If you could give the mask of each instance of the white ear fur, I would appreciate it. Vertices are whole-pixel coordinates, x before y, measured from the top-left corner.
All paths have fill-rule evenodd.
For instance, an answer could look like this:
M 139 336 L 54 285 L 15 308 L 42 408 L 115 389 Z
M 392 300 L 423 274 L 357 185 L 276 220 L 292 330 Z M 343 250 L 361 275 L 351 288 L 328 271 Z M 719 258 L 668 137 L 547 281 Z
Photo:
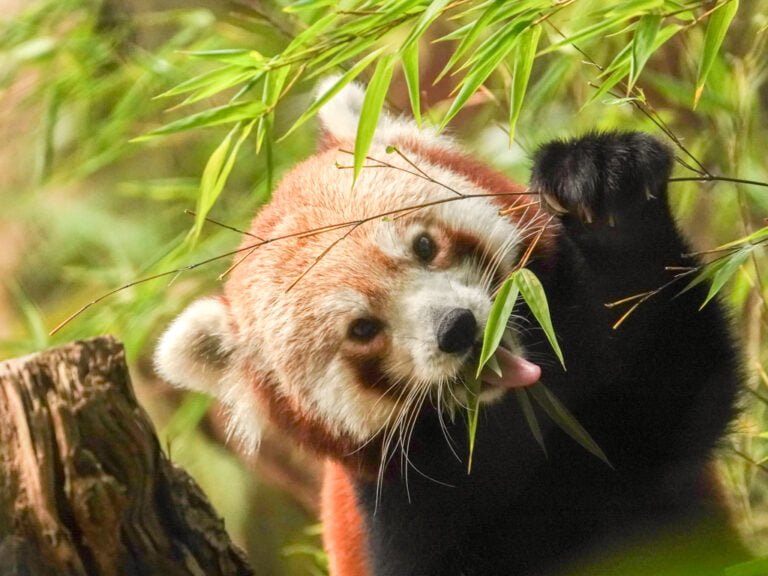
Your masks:
M 350 82 L 321 107 L 318 113 L 318 117 L 325 132 L 338 142 L 355 142 L 360 115 L 365 95 L 365 88 L 357 82 Z M 405 117 L 395 117 L 385 110 L 381 111 L 374 136 L 374 141 L 387 146 L 399 138 L 408 137 L 438 137 L 432 129 L 420 129 L 412 119 Z M 320 98 L 330 90 L 339 80 L 340 76 L 331 76 L 321 81 L 316 91 L 316 98 Z
M 350 82 L 322 106 L 318 113 L 319 119 L 324 129 L 338 141 L 354 141 L 365 94 L 363 86 L 355 82 Z M 318 85 L 316 92 L 316 99 L 320 98 L 330 90 L 339 80 L 341 76 L 330 76 L 321 81 Z
M 234 348 L 234 339 L 230 329 L 225 300 L 218 298 L 202 298 L 192 303 L 174 321 L 161 338 L 155 353 L 155 366 L 158 373 L 166 380 L 177 386 L 207 393 L 219 397 L 223 392 L 222 381 Z

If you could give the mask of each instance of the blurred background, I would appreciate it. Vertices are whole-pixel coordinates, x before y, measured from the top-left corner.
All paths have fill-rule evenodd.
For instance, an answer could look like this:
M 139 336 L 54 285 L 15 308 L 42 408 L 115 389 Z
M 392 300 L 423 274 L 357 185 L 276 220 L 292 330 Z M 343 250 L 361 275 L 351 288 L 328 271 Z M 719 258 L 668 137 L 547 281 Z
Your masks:
M 491 13 L 505 2 L 433 2 L 434 19 L 424 20 L 428 2 L 229 2 L 172 0 L 0 0 L 0 360 L 75 339 L 110 333 L 124 341 L 140 401 L 152 415 L 168 455 L 197 479 L 260 574 L 324 574 L 317 516 L 318 461 L 269 430 L 258 456 L 246 456 L 224 441 L 222 413 L 208 398 L 171 389 L 153 374 L 150 354 L 161 329 L 195 296 L 220 290 L 218 276 L 232 263 L 226 258 L 122 290 L 86 310 L 51 337 L 49 332 L 78 308 L 114 289 L 160 272 L 184 268 L 237 248 L 240 234 L 184 212 L 194 210 L 235 228 L 245 228 L 284 171 L 314 151 L 317 133 L 312 119 L 281 138 L 308 109 L 317 80 L 325 74 L 347 71 L 380 46 L 404 46 L 416 29 L 415 46 L 394 69 L 387 106 L 410 115 L 415 107 L 426 124 L 450 121 L 448 128 L 475 154 L 525 183 L 533 150 L 546 140 L 607 128 L 646 130 L 668 141 L 680 160 L 673 177 L 692 179 L 670 183 L 672 208 L 697 250 L 710 250 L 751 235 L 753 241 L 711 256 L 734 256 L 733 266 L 709 269 L 724 283 L 719 295 L 729 308 L 743 347 L 747 380 L 742 413 L 720 451 L 718 464 L 739 528 L 758 554 L 768 554 L 768 304 L 768 267 L 764 244 L 768 213 L 768 0 L 693 2 L 661 0 L 526 0 L 513 4 L 536 12 L 537 42 L 530 53 L 528 79 L 523 40 L 505 56 L 493 42 L 517 14 Z M 233 106 L 248 94 L 268 107 L 237 115 Z M 309 55 L 296 49 L 299 35 L 322 49 Z M 708 174 L 756 182 L 750 185 L 711 179 Z M 358 76 L 369 79 L 378 56 Z M 447 64 L 452 69 L 435 82 Z

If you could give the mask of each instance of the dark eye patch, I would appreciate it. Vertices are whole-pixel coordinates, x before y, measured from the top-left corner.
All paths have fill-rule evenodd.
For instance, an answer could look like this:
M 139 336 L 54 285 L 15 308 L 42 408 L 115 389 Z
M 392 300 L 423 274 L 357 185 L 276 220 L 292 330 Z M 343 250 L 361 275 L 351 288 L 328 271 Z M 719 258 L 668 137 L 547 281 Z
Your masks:
M 381 332 L 382 326 L 378 320 L 371 318 L 358 318 L 350 323 L 347 334 L 350 339 L 360 342 L 369 342 Z
M 412 245 L 413 252 L 422 263 L 429 263 L 434 259 L 437 253 L 437 246 L 433 238 L 425 232 L 416 236 Z

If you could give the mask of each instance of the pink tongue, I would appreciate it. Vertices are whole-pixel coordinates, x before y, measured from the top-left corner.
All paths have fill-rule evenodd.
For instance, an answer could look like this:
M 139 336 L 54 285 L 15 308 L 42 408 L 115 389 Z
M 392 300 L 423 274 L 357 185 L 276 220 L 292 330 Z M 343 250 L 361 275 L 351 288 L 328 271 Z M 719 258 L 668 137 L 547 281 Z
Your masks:
M 541 370 L 539 366 L 530 362 L 519 356 L 513 354 L 509 351 L 499 346 L 495 353 L 495 356 L 502 373 L 502 377 L 500 377 L 490 369 L 486 367 L 481 375 L 481 380 L 491 385 L 510 389 L 524 387 L 534 384 L 540 379 L 541 374 Z

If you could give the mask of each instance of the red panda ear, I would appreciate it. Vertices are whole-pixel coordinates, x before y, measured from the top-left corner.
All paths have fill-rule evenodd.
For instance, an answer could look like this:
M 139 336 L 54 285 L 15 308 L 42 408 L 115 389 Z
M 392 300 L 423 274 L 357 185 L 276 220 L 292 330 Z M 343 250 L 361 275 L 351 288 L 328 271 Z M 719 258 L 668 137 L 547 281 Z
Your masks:
M 318 113 L 321 129 L 320 148 L 324 150 L 343 143 L 354 142 L 365 93 L 364 87 L 354 81 L 345 86 L 322 106 Z M 340 76 L 331 76 L 321 81 L 316 90 L 316 99 L 321 99 L 327 94 L 332 91 L 340 79 Z
M 358 125 L 366 91 L 362 85 L 355 82 L 349 82 L 320 107 L 318 114 L 321 128 L 320 149 L 325 150 L 343 145 L 351 148 L 356 138 Z M 404 116 L 394 116 L 385 109 L 380 112 L 374 136 L 374 141 L 385 146 L 407 139 L 415 138 L 421 141 L 446 144 L 450 139 L 437 135 L 433 128 L 420 129 L 412 118 Z M 318 86 L 315 97 L 319 100 L 333 92 L 340 79 L 339 75 L 325 78 Z
M 177 386 L 207 393 L 220 398 L 223 393 L 222 381 L 230 363 L 231 356 L 235 348 L 235 342 L 228 316 L 228 306 L 224 297 L 201 298 L 192 303 L 175 320 L 162 336 L 155 353 L 155 366 L 157 371 L 163 378 Z

